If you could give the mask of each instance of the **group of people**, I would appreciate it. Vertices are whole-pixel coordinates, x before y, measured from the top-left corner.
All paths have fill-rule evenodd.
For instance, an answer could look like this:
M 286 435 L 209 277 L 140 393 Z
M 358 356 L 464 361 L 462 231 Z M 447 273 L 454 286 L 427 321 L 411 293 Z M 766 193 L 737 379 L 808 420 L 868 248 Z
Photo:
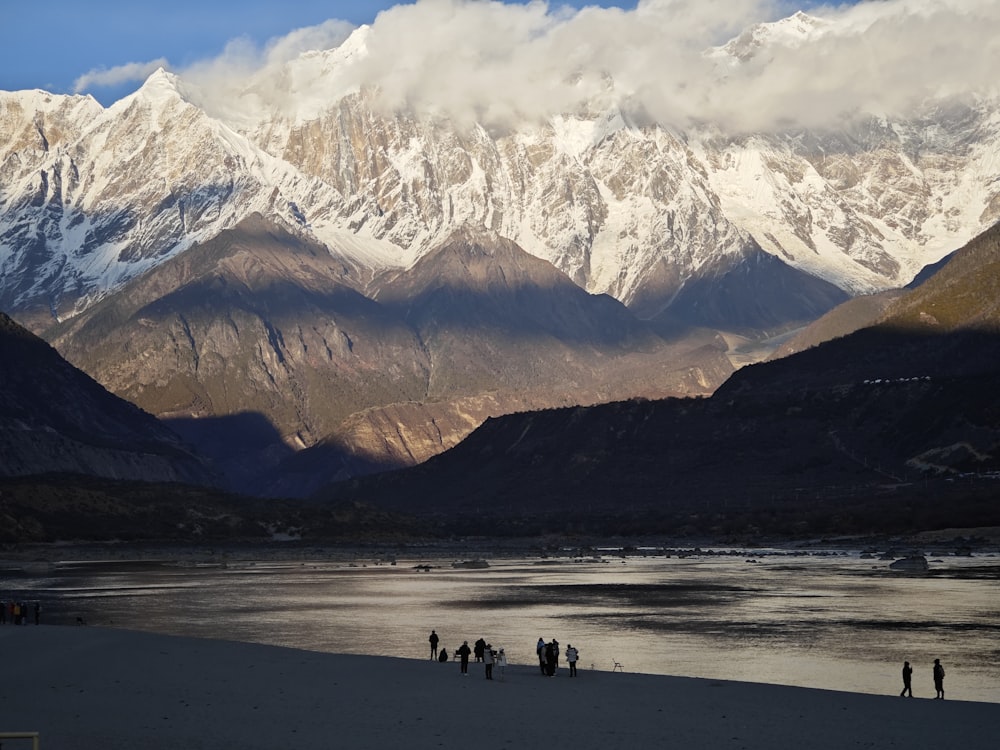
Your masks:
M 468 666 L 470 657 L 474 657 L 476 662 L 483 662 L 485 669 L 485 677 L 489 680 L 493 680 L 494 666 L 498 667 L 501 679 L 503 679 L 507 658 L 503 648 L 496 649 L 483 638 L 479 638 L 470 649 L 467 639 L 455 650 L 454 655 L 460 662 L 461 674 L 468 674 Z M 440 638 L 434 629 L 429 637 L 431 659 L 446 663 L 449 659 L 448 651 L 442 646 L 439 651 Z
M 503 647 L 496 651 L 484 638 L 480 638 L 470 647 L 466 639 L 455 651 L 454 658 L 459 659 L 461 674 L 467 674 L 470 657 L 474 658 L 477 663 L 484 662 L 486 679 L 493 680 L 494 665 L 499 667 L 502 680 L 504 669 L 507 665 L 507 658 Z M 541 636 L 535 645 L 541 673 L 546 676 L 553 676 L 557 673 L 561 650 L 559 642 L 554 638 L 548 643 Z M 945 670 L 939 659 L 935 658 L 932 673 L 937 699 L 944 699 L 944 683 Z M 443 646 L 439 651 L 440 638 L 434 629 L 429 637 L 431 659 L 446 663 L 450 658 L 447 651 Z M 567 643 L 565 655 L 570 677 L 577 676 L 578 649 Z M 903 690 L 899 695 L 912 697 L 912 668 L 909 661 L 905 661 L 902 670 Z
M 508 663 L 504 648 L 495 649 L 483 638 L 479 638 L 471 647 L 466 640 L 456 649 L 451 657 L 443 646 L 439 650 L 440 638 L 433 629 L 428 639 L 430 646 L 430 659 L 445 662 L 452 658 L 459 660 L 461 673 L 467 675 L 470 659 L 484 663 L 485 678 L 492 681 L 495 667 L 499 669 L 500 679 L 503 679 L 504 671 Z M 553 676 L 557 673 L 561 651 L 559 642 L 555 639 L 547 643 L 543 638 L 539 638 L 536 648 L 542 675 Z M 580 651 L 568 643 L 564 654 L 569 667 L 569 676 L 573 677 L 577 676 L 577 664 Z
M 944 699 L 944 689 L 943 685 L 945 674 L 945 670 L 939 659 L 935 657 L 932 670 L 932 675 L 936 693 L 935 699 Z M 912 676 L 913 670 L 908 661 L 904 661 L 902 671 L 903 689 L 899 696 L 913 697 L 912 688 Z
M 555 638 L 547 644 L 541 636 L 536 643 L 536 651 L 539 661 L 540 670 L 543 675 L 550 676 L 556 676 L 561 652 L 559 643 Z M 565 655 L 569 670 L 569 677 L 577 677 L 577 662 L 579 658 L 579 651 L 571 644 L 567 644 Z
M 26 625 L 29 621 L 29 614 L 31 610 L 28 603 L 24 602 L 11 600 L 12 601 L 0 601 L 0 625 L 10 623 L 16 625 Z M 38 626 L 40 623 L 40 618 L 41 608 L 39 602 L 35 602 L 33 606 L 34 622 Z

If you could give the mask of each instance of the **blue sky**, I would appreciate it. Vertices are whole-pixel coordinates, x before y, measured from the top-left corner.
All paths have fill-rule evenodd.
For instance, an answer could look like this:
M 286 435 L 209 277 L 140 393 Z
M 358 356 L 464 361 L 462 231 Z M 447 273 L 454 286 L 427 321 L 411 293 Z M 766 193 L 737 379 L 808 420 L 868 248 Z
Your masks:
M 220 55 L 231 40 L 240 39 L 260 47 L 297 29 L 317 25 L 334 18 L 356 25 L 371 23 L 380 11 L 402 3 L 397 0 L 297 0 L 288 3 L 274 0 L 175 0 L 159 3 L 124 3 L 119 0 L 0 0 L 3 40 L 0 46 L 0 90 L 42 89 L 55 93 L 72 93 L 79 79 L 92 71 L 109 70 L 128 64 L 164 60 L 177 70 Z M 141 85 L 141 79 L 116 86 L 89 85 L 85 90 L 106 105 Z M 548 3 L 554 11 L 561 6 L 581 7 L 585 5 L 634 9 L 637 0 L 560 0 Z

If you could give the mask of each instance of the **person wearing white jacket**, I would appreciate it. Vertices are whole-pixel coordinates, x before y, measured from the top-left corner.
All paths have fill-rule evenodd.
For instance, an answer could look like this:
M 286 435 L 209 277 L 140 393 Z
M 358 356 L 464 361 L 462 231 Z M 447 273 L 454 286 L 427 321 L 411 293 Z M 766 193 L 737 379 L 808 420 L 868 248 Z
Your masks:
M 572 677 L 577 676 L 576 664 L 578 659 L 578 650 L 570 644 L 567 644 L 567 648 L 565 654 L 569 667 L 569 676 Z
M 501 682 L 504 680 L 505 668 L 507 665 L 507 658 L 505 653 L 504 648 L 501 647 L 498 652 L 496 663 L 499 668 Z

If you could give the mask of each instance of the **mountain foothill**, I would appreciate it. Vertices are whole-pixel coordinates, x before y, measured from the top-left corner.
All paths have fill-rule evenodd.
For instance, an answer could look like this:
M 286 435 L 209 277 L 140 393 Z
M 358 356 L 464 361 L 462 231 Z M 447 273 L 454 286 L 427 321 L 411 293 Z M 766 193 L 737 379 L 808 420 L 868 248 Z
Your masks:
M 855 312 L 821 317 L 798 338 L 824 342 L 732 372 L 710 395 L 603 398 L 600 385 L 620 366 L 634 388 L 668 379 L 671 346 L 611 298 L 593 298 L 506 240 L 463 234 L 425 260 L 429 273 L 387 278 L 363 295 L 349 269 L 256 217 L 216 241 L 180 256 L 58 328 L 52 337 L 111 384 L 124 371 L 117 397 L 65 360 L 54 348 L 4 315 L 2 322 L 4 509 L 17 533 L 42 540 L 66 532 L 67 519 L 97 539 L 107 534 L 265 538 L 275 527 L 328 537 L 480 532 L 485 524 L 497 534 L 588 533 L 711 535 L 734 539 L 996 525 L 995 483 L 1000 475 L 1000 225 L 977 238 L 918 286 Z M 280 419 L 289 412 L 302 422 L 298 434 L 348 424 L 304 450 L 275 450 Z M 442 449 L 443 434 L 406 435 L 400 426 L 450 420 L 468 433 Z M 189 415 L 193 405 L 229 398 L 238 407 L 231 416 L 155 417 L 149 412 Z M 572 393 L 592 388 L 594 404 L 551 404 L 561 379 L 573 379 Z M 378 454 L 364 442 L 384 429 L 377 420 L 397 426 L 399 444 Z M 231 481 L 242 473 L 277 489 L 256 493 Z M 506 401 L 495 386 L 500 373 L 515 393 Z M 298 314 L 313 322 L 309 328 L 288 324 Z M 725 351 L 710 341 L 704 345 L 723 361 Z M 393 404 L 378 404 L 372 392 L 387 393 Z M 675 370 L 679 392 L 687 370 Z M 331 389 L 356 401 L 329 398 Z M 492 373 L 490 398 L 481 390 Z

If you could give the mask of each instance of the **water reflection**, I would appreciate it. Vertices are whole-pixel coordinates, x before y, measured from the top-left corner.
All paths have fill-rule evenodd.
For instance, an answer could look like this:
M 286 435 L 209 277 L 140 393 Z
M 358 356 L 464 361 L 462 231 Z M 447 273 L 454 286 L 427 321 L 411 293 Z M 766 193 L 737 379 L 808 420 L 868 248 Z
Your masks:
M 930 663 L 940 657 L 948 670 L 947 696 L 954 699 L 1000 701 L 1000 566 L 996 558 L 951 558 L 934 564 L 929 575 L 892 574 L 886 565 L 854 556 L 764 557 L 753 563 L 730 557 L 638 557 L 592 561 L 496 561 L 487 569 L 454 569 L 447 563 L 424 560 L 400 561 L 395 565 L 354 566 L 335 562 L 251 562 L 196 566 L 156 563 L 61 564 L 43 575 L 0 577 L 0 598 L 19 597 L 42 600 L 46 622 L 72 623 L 78 615 L 90 623 L 185 635 L 251 641 L 325 651 L 425 658 L 430 654 L 426 636 L 435 628 L 450 654 L 462 641 L 482 637 L 505 650 L 512 663 L 534 663 L 537 638 L 574 644 L 581 652 L 580 667 L 610 670 L 615 660 L 631 671 L 767 682 L 898 695 L 902 661 L 911 661 L 915 696 L 933 697 Z

